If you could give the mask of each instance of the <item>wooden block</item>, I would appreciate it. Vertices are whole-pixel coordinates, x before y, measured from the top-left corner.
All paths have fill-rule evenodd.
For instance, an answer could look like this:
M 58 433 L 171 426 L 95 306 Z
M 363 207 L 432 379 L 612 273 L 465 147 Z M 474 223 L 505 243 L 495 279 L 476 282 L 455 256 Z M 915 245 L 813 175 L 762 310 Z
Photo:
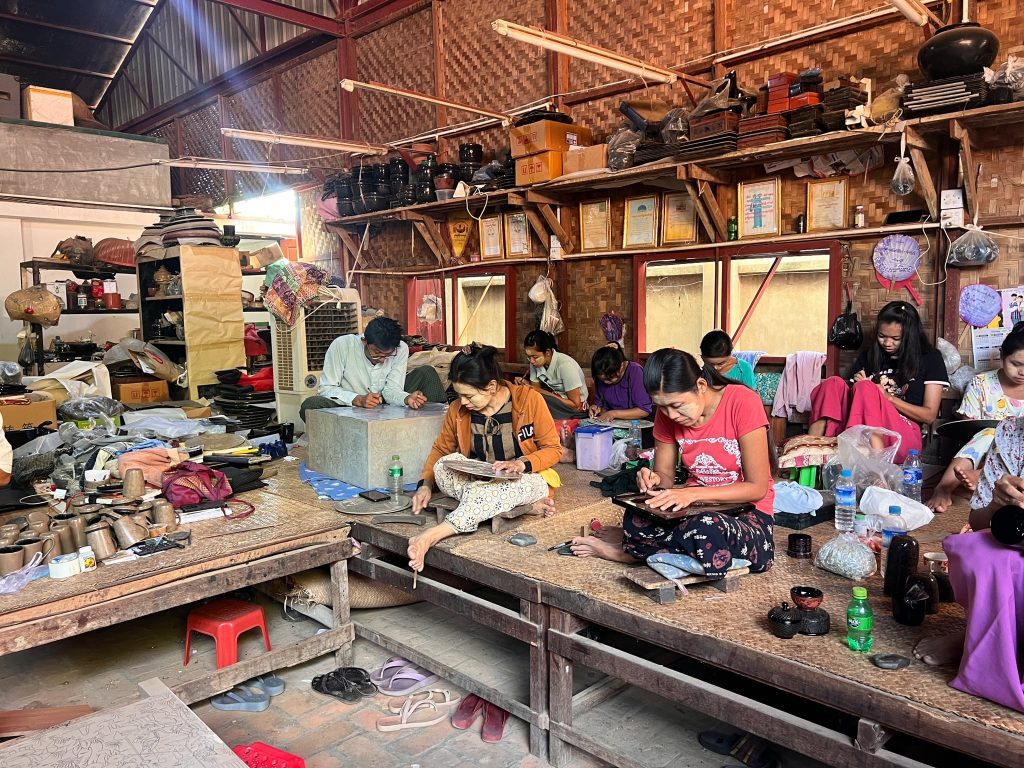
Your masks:
M 520 517 L 530 512 L 532 505 L 527 504 L 518 506 L 491 519 L 491 529 L 492 533 L 501 533 L 515 527 L 518 523 L 514 522 Z
M 626 578 L 648 592 L 650 598 L 661 604 L 673 602 L 675 598 L 675 591 L 679 585 L 688 586 L 709 583 L 717 589 L 727 593 L 735 591 L 739 588 L 739 578 L 750 573 L 749 568 L 742 568 L 731 570 L 725 578 L 713 580 L 703 576 L 691 575 L 675 580 L 670 580 L 659 574 L 651 568 L 645 566 L 627 570 Z
M 94 709 L 87 705 L 75 705 L 62 707 L 48 707 L 0 711 L 0 737 L 11 737 L 22 736 L 37 731 L 46 729 L 91 713 Z

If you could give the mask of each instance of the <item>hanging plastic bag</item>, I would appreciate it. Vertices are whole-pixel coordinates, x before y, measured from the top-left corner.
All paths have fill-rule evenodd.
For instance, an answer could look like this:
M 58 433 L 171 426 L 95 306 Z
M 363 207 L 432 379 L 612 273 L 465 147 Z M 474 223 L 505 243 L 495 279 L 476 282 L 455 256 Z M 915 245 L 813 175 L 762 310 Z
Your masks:
M 845 533 L 831 540 L 822 546 L 815 557 L 815 566 L 852 580 L 860 580 L 870 576 L 876 571 L 876 563 L 875 556 L 868 546 L 859 540 L 854 534 Z
M 553 335 L 557 335 L 565 330 L 564 324 L 559 313 L 559 304 L 555 296 L 553 282 L 550 278 L 540 275 L 527 295 L 535 303 L 540 304 L 542 308 L 539 320 L 539 328 Z
M 910 160 L 906 155 L 906 134 L 903 133 L 901 139 L 901 155 L 896 159 L 897 167 L 893 177 L 890 183 L 891 190 L 898 196 L 905 196 L 909 194 L 914 190 L 916 181 L 914 173 L 911 166 Z
M 955 240 L 952 244 L 949 251 L 948 265 L 961 268 L 966 267 L 981 266 L 995 261 L 999 254 L 999 247 L 993 238 L 977 225 L 977 216 L 974 224 L 965 225 L 966 232 Z

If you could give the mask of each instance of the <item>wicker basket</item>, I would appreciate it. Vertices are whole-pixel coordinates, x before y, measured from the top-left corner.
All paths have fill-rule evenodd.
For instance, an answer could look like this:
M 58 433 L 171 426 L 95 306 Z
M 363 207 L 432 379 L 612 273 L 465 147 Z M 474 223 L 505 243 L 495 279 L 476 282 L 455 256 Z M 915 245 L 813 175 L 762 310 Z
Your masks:
M 128 267 L 134 267 L 136 262 L 136 255 L 134 243 L 128 240 L 112 238 L 106 238 L 99 241 L 94 248 L 94 252 L 96 261 L 107 264 Z

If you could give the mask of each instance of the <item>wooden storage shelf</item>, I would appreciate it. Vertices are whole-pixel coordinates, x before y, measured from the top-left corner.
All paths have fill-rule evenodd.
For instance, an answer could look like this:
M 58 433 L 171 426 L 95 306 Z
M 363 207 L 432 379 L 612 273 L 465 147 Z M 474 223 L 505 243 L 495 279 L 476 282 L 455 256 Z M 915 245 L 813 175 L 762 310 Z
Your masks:
M 481 194 L 475 194 L 467 198 L 452 199 L 448 201 L 425 203 L 340 218 L 336 220 L 325 222 L 328 227 L 344 226 L 371 223 L 379 223 L 392 220 L 397 221 L 406 220 L 406 214 L 411 213 L 432 216 L 465 211 L 467 199 L 471 206 L 478 203 L 482 206 L 485 200 L 488 207 L 499 205 L 507 202 L 509 194 L 523 192 L 525 188 L 515 188 L 498 190 Z
M 154 302 L 172 300 L 181 300 L 184 296 L 180 294 L 175 295 L 169 295 L 161 297 L 145 297 L 143 301 L 150 302 Z
M 138 309 L 125 309 L 120 309 L 85 310 L 79 309 L 63 309 L 61 315 L 90 315 L 94 316 L 111 315 L 138 314 Z
M 21 269 L 31 269 L 61 271 L 72 271 L 84 274 L 88 273 L 95 278 L 107 274 L 135 274 L 135 268 L 116 265 L 106 265 L 101 268 L 86 266 L 78 266 L 66 260 L 49 258 L 40 258 L 20 263 Z
M 172 339 L 165 339 L 151 338 L 146 341 L 155 345 L 162 345 L 185 346 L 186 342 L 184 340 Z

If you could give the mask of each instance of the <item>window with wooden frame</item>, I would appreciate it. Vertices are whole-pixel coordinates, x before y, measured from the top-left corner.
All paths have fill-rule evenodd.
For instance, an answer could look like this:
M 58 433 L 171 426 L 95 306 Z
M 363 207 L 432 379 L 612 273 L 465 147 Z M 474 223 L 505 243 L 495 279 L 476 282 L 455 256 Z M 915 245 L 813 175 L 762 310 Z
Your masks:
M 636 258 L 636 347 L 642 356 L 662 347 L 674 347 L 698 354 L 700 340 L 710 329 L 723 328 L 732 336 L 735 349 L 765 352 L 765 363 L 782 363 L 787 355 L 799 351 L 817 351 L 827 353 L 827 371 L 834 372 L 839 362 L 836 348 L 827 346 L 828 328 L 841 307 L 842 244 L 834 240 L 802 242 L 798 250 L 782 250 L 772 245 L 716 247 L 687 252 L 684 258 L 667 261 L 663 255 L 647 255 Z
M 515 277 L 513 269 L 502 267 L 482 267 L 438 275 L 428 275 L 409 278 L 406 282 L 407 326 L 410 333 L 418 333 L 430 342 L 462 346 L 475 342 L 491 345 L 503 350 L 515 350 Z

